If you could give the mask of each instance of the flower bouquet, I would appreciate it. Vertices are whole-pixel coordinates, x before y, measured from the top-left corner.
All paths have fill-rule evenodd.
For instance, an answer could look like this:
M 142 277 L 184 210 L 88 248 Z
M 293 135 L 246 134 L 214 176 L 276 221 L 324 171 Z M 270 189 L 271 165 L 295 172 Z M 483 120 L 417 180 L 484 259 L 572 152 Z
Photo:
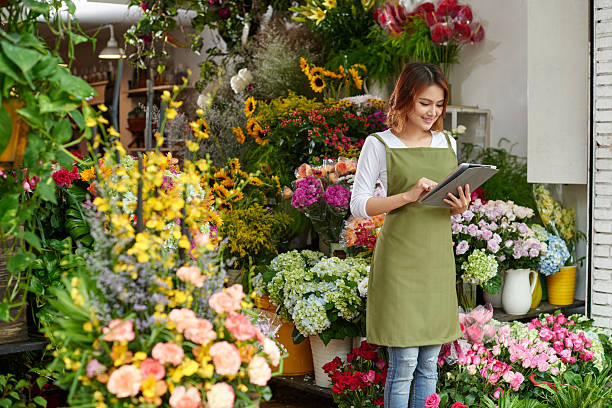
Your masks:
M 327 160 L 320 166 L 312 166 L 308 164 L 303 164 L 296 170 L 296 177 L 295 188 L 292 194 L 291 202 L 294 207 L 305 214 L 311 221 L 314 229 L 322 240 L 329 242 L 338 242 L 343 224 L 348 212 L 350 204 L 351 190 L 357 165 L 353 159 L 340 158 L 336 161 Z
M 501 277 L 496 273 L 497 269 L 521 268 L 534 269 L 538 264 L 541 255 L 545 253 L 547 245 L 536 238 L 534 231 L 524 222 L 534 215 L 533 210 L 517 205 L 510 201 L 489 201 L 483 204 L 480 199 L 476 199 L 465 213 L 452 216 L 452 230 L 457 270 L 457 280 L 481 285 L 489 293 L 493 294 L 498 293 L 501 288 Z
M 365 303 L 357 286 L 367 277 L 368 264 L 360 258 L 325 258 L 322 253 L 306 250 L 298 252 L 294 250 L 280 255 L 273 259 L 268 270 L 254 278 L 254 286 L 260 295 L 268 295 L 272 304 L 277 305 L 277 315 L 283 320 L 295 323 L 294 341 L 298 342 L 309 336 L 319 336 L 326 345 L 333 339 L 343 340 L 347 337 L 356 337 L 363 334 L 365 321 Z
M 332 389 L 334 401 L 340 408 L 363 408 L 375 406 L 382 406 L 384 402 L 384 390 L 388 366 L 382 354 L 384 350 L 363 340 L 360 347 L 353 349 L 347 356 L 345 363 L 338 356 L 322 367 L 333 383 Z
M 342 232 L 341 244 L 348 248 L 353 248 L 357 251 L 365 251 L 367 255 L 372 253 L 376 243 L 379 234 L 382 228 L 386 214 L 382 214 L 374 217 L 353 218 L 346 221 L 345 226 Z

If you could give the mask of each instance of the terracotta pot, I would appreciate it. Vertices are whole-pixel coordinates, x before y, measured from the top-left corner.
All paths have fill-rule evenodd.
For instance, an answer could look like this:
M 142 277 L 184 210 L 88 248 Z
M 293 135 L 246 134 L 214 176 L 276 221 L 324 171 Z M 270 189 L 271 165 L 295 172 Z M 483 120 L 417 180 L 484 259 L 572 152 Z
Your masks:
M 283 360 L 282 375 L 291 376 L 303 375 L 313 371 L 313 362 L 310 342 L 308 338 L 299 344 L 295 344 L 293 341 L 292 335 L 294 328 L 293 323 L 284 323 L 280 328 L 275 337 L 284 347 L 287 350 L 288 356 Z M 274 371 L 278 371 L 278 366 Z
M 12 130 L 11 137 L 7 146 L 4 151 L 0 153 L 0 168 L 5 169 L 18 168 L 22 165 L 27 141 L 27 134 L 28 128 L 24 121 L 17 114 L 16 110 L 20 108 L 20 103 L 15 101 L 11 101 L 7 102 L 3 102 L 3 106 L 7 109 L 10 115 L 11 119 Z

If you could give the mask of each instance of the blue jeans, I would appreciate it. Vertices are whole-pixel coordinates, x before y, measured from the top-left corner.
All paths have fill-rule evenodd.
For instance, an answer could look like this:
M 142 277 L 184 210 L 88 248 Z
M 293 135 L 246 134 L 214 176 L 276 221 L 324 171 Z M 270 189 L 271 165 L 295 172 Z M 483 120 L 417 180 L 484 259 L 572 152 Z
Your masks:
M 412 392 L 412 399 L 410 403 L 410 408 L 423 408 L 427 397 L 435 392 L 438 378 L 437 363 L 441 345 L 409 347 L 388 347 L 389 357 L 389 366 L 384 393 L 384 408 L 408 408 L 412 384 L 414 378 L 414 386 Z

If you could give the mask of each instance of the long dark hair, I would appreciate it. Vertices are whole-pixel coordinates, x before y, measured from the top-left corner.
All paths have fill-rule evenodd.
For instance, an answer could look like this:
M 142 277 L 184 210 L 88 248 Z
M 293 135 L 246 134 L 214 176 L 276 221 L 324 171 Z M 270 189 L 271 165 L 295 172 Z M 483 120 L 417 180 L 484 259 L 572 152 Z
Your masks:
M 414 107 L 417 94 L 427 87 L 433 85 L 438 85 L 444 90 L 444 103 L 442 113 L 432 126 L 432 130 L 442 130 L 443 124 L 442 124 L 448 101 L 448 86 L 442 71 L 439 66 L 425 62 L 413 62 L 405 65 L 403 70 L 396 82 L 394 90 L 389 99 L 389 106 L 386 123 L 391 129 L 400 131 L 404 129 L 407 119 L 409 113 Z

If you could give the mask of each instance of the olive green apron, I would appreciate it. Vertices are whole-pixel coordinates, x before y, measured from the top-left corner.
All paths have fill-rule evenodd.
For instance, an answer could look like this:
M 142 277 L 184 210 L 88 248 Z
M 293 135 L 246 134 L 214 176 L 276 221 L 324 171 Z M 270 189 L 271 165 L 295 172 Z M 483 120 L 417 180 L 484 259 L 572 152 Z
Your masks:
M 375 247 L 369 278 L 366 317 L 367 341 L 374 344 L 399 347 L 408 347 L 445 344 L 459 338 L 461 334 L 459 323 L 455 279 L 455 264 L 451 234 L 450 208 L 429 206 L 414 202 L 393 210 L 387 214 Z M 457 159 L 447 135 L 448 148 L 419 147 L 415 148 L 389 148 L 379 135 L 374 135 L 385 145 L 387 166 L 388 196 L 408 191 L 423 177 L 439 182 L 457 166 Z

